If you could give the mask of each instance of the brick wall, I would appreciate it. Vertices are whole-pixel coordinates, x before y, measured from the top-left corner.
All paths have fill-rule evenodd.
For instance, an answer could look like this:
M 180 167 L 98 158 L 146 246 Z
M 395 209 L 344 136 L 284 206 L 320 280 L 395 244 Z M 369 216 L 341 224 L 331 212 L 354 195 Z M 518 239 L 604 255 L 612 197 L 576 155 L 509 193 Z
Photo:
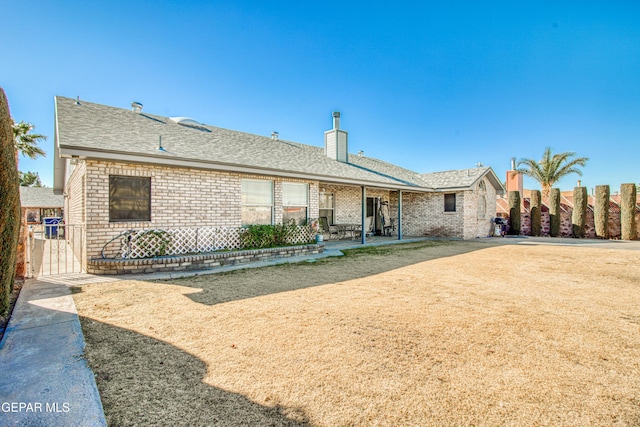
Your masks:
M 403 234 L 410 236 L 416 236 L 453 237 L 462 238 L 464 235 L 464 192 L 456 192 L 456 212 L 444 212 L 444 193 L 415 193 L 403 192 L 402 214 L 403 228 Z
M 86 193 L 85 188 L 86 164 L 83 160 L 72 166 L 73 167 L 65 189 L 64 210 L 65 223 L 80 227 L 74 227 L 74 232 L 69 234 L 67 238 L 70 244 L 72 250 L 76 258 L 81 263 L 83 271 L 86 271 L 86 254 L 85 249 L 86 235 L 86 228 L 81 226 L 85 221 L 85 211 Z
M 485 237 L 493 235 L 495 225 L 491 220 L 496 217 L 497 206 L 496 197 L 496 191 L 487 178 L 484 178 L 477 183 L 473 191 L 468 191 L 464 192 L 464 209 L 463 211 L 464 225 L 463 239 L 472 239 L 480 237 Z M 485 209 L 480 209 L 482 205 Z
M 65 189 L 66 194 L 64 199 L 65 205 L 64 214 L 66 224 L 85 224 L 85 203 L 86 197 L 85 186 L 86 164 L 83 160 L 74 165 Z
M 419 193 L 403 192 L 403 214 L 402 219 L 403 235 L 410 236 L 427 236 L 448 237 L 470 239 L 487 236 L 491 233 L 493 225 L 491 220 L 496 214 L 496 195 L 495 190 L 486 179 L 485 188 L 482 192 L 469 191 L 456 193 L 456 212 L 444 212 L 444 193 Z M 345 222 L 360 222 L 361 212 L 361 188 L 357 187 L 330 185 L 322 185 L 323 190 L 334 193 L 336 223 Z M 367 189 L 366 197 L 379 197 L 385 201 L 389 201 L 390 216 L 397 219 L 398 192 L 394 191 Z M 478 217 L 478 206 L 480 195 L 485 198 L 485 212 L 482 217 Z
M 239 227 L 241 215 L 240 194 L 240 179 L 265 179 L 274 181 L 274 223 L 282 222 L 282 182 L 301 182 L 309 184 L 309 218 L 317 218 L 319 214 L 319 190 L 335 194 L 335 223 L 359 223 L 361 219 L 361 187 L 355 186 L 321 184 L 317 181 L 193 169 L 86 160 L 76 164 L 67 184 L 66 191 L 69 197 L 66 202 L 67 223 L 73 224 L 86 223 L 86 258 L 98 258 L 105 243 L 127 230 L 149 228 L 210 227 Z M 403 193 L 403 234 L 407 236 L 432 236 L 453 237 L 469 239 L 487 235 L 490 229 L 490 219 L 495 216 L 495 190 L 487 181 L 485 191 L 456 192 L 456 212 L 444 212 L 444 193 Z M 151 177 L 151 221 L 123 222 L 109 222 L 109 175 Z M 397 218 L 397 191 L 367 189 L 367 197 L 378 197 L 389 203 L 391 217 Z M 486 197 L 486 210 L 483 218 L 478 218 L 478 203 L 481 195 Z
M 248 178 L 274 180 L 274 221 L 282 222 L 282 186 L 283 178 L 193 169 L 119 163 L 89 160 L 78 164 L 69 181 L 67 191 L 72 196 L 69 203 L 70 216 L 80 219 L 81 204 L 79 192 L 85 195 L 84 211 L 84 221 L 86 225 L 86 245 L 88 258 L 99 257 L 102 247 L 110 240 L 124 231 L 135 228 L 171 228 L 201 226 L 239 227 L 241 215 L 240 198 L 240 180 Z M 109 175 L 151 177 L 151 221 L 109 222 Z M 309 184 L 310 191 L 309 206 L 309 218 L 318 218 L 318 182 L 292 179 L 285 179 L 288 182 L 304 182 Z M 86 191 L 82 191 L 80 183 L 84 183 Z

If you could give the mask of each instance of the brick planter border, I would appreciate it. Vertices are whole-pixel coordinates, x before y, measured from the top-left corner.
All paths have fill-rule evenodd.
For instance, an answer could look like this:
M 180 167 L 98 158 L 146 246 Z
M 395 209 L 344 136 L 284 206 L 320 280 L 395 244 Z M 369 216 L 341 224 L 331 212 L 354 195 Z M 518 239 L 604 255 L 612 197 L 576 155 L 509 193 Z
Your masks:
M 90 259 L 87 263 L 87 274 L 108 275 L 133 274 L 179 271 L 205 270 L 228 265 L 269 260 L 303 255 L 323 253 L 325 245 L 317 244 L 273 248 L 250 250 L 233 251 L 191 255 L 158 257 L 154 258 L 129 260 L 101 259 Z

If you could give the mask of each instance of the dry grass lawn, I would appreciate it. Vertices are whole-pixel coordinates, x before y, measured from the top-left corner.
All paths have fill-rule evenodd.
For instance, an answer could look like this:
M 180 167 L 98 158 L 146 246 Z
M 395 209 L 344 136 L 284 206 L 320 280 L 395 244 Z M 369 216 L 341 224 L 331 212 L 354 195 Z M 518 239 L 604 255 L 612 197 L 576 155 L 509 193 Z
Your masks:
M 430 243 L 374 249 L 316 263 L 272 267 L 163 282 L 126 281 L 85 286 L 74 295 L 87 343 L 87 357 L 96 375 L 109 425 L 235 425 L 398 426 L 497 425 L 640 426 L 640 252 L 556 246 L 492 245 L 476 242 Z

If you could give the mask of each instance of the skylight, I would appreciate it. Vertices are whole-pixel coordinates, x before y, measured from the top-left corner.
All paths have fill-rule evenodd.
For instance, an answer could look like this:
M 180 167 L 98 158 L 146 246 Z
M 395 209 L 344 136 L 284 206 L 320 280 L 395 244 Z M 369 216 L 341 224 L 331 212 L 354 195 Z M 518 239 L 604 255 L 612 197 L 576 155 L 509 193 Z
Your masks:
M 196 126 L 203 125 L 194 119 L 187 117 L 170 117 L 170 121 L 171 120 L 176 123 L 186 125 L 194 125 Z
M 187 117 L 170 117 L 170 120 L 180 125 L 198 130 L 206 132 L 212 132 L 202 124 L 194 119 Z

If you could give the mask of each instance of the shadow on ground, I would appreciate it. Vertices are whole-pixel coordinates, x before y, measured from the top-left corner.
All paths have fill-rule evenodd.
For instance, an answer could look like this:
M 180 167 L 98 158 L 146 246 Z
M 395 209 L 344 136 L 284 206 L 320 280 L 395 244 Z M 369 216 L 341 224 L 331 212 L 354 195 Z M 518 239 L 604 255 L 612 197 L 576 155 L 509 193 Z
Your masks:
M 203 291 L 187 295 L 195 302 L 212 305 L 278 293 L 352 280 L 387 272 L 414 264 L 439 258 L 453 256 L 497 246 L 493 243 L 450 241 L 425 241 L 415 243 L 394 245 L 376 246 L 345 250 L 345 256 L 321 259 L 314 262 L 304 262 L 293 264 L 283 264 L 274 266 L 207 275 L 195 276 L 182 279 L 164 280 L 160 282 L 201 289 Z
M 167 343 L 124 329 L 81 317 L 82 328 L 87 344 L 86 354 L 90 366 L 95 374 L 108 425 L 193 425 L 248 426 L 305 426 L 309 425 L 303 412 L 299 409 L 282 407 L 265 407 L 249 400 L 241 395 L 210 386 L 202 382 L 206 372 L 206 366 L 201 360 Z

